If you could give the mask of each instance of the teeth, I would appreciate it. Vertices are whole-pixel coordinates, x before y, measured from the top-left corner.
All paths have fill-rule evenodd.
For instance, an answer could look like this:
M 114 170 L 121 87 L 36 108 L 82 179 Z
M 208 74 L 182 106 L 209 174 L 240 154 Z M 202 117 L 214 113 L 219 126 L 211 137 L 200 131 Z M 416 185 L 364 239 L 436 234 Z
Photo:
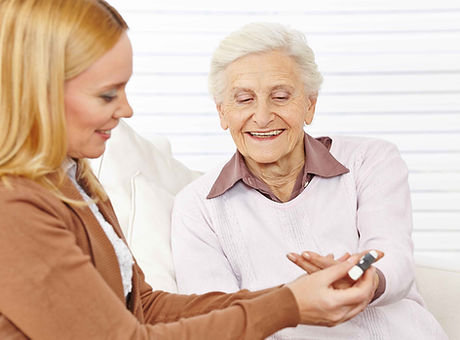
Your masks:
M 265 132 L 251 132 L 249 133 L 253 136 L 262 137 L 267 137 L 279 135 L 284 130 L 273 130 L 275 131 Z
M 98 130 L 98 132 L 105 134 L 110 134 L 111 131 L 109 130 Z

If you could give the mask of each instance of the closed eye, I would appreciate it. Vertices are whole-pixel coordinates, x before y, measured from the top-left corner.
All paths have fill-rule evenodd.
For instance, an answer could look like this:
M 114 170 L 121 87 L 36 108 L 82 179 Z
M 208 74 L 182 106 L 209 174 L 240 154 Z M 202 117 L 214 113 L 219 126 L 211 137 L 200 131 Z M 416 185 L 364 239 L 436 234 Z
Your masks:
M 288 93 L 285 91 L 278 91 L 272 94 L 272 99 L 274 100 L 281 101 L 285 101 L 285 100 L 289 99 L 289 93 Z
M 117 92 L 116 90 L 112 90 L 112 91 L 105 93 L 101 94 L 100 97 L 102 99 L 106 102 L 109 103 L 113 101 L 113 100 L 117 98 Z
M 246 98 L 242 99 L 238 99 L 237 102 L 240 103 L 247 103 L 253 100 L 251 99 L 253 98 Z
M 239 104 L 243 104 L 250 103 L 253 99 L 254 97 L 252 95 L 248 94 L 242 94 L 235 96 L 235 101 Z
M 104 95 L 100 96 L 102 99 L 108 103 L 112 101 L 117 97 L 115 96 L 109 96 Z

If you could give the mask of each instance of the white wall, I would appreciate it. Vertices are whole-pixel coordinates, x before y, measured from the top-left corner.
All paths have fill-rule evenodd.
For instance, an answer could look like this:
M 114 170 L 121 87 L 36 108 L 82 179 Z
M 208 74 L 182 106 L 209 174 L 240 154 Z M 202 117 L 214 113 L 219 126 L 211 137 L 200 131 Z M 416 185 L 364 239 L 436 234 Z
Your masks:
M 234 151 L 233 142 L 227 133 L 220 130 L 214 104 L 207 94 L 207 75 L 209 61 L 213 50 L 225 35 L 247 23 L 255 21 L 273 21 L 287 24 L 304 32 L 317 57 L 317 61 L 326 80 L 319 97 L 315 120 L 308 132 L 315 136 L 340 134 L 370 136 L 387 139 L 398 145 L 409 167 L 414 211 L 414 239 L 417 253 L 444 258 L 453 258 L 460 263 L 460 1 L 403 0 L 373 1 L 356 0 L 288 1 L 189 1 L 109 0 L 124 16 L 131 28 L 130 33 L 135 55 L 135 71 L 127 92 L 136 115 L 128 123 L 146 137 L 156 134 L 166 135 L 170 139 L 175 156 L 190 167 L 201 170 L 207 170 L 228 159 Z

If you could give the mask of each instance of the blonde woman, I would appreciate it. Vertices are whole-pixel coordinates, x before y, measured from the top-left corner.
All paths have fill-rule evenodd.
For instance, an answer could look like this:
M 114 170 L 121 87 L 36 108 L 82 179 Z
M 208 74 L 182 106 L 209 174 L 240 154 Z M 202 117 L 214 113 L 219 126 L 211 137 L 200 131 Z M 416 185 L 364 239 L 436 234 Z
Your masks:
M 0 331 L 1 339 L 249 339 L 261 339 L 284 327 L 294 326 L 300 323 L 334 325 L 353 317 L 366 306 L 372 296 L 374 268 L 349 290 L 334 290 L 330 284 L 344 276 L 354 263 L 345 262 L 315 275 L 303 276 L 287 285 L 252 293 L 245 290 L 234 294 L 216 293 L 186 296 L 155 291 L 145 282 L 143 274 L 129 251 L 108 198 L 88 167 L 85 158 L 99 157 L 104 151 L 106 142 L 121 118 L 132 116 L 132 110 L 126 98 L 125 87 L 132 73 L 132 53 L 126 24 L 119 14 L 104 0 L 0 0 Z

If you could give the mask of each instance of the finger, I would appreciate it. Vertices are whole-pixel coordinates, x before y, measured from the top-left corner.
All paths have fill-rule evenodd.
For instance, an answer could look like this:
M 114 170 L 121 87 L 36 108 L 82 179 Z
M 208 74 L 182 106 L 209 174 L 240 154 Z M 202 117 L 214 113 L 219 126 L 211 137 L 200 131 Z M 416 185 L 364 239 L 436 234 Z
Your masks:
M 346 261 L 349 257 L 350 259 L 351 254 L 347 252 L 346 253 L 341 256 L 341 257 L 336 260 L 339 262 L 341 262 Z
M 364 271 L 380 258 L 383 256 L 383 252 L 379 252 L 375 250 L 371 250 L 369 251 L 365 251 L 360 253 L 361 258 L 359 264 L 351 269 L 349 273 L 349 275 L 353 280 L 357 280 L 364 272 Z
M 306 260 L 301 256 L 295 253 L 290 253 L 286 255 L 290 261 L 294 263 L 309 274 L 311 274 L 320 270 L 322 269 L 312 264 Z
M 353 305 L 349 305 L 348 307 L 352 307 L 345 313 L 343 322 L 348 320 L 352 318 L 364 310 L 369 304 L 372 299 L 373 293 L 366 296 L 368 297 L 363 299 L 358 303 Z M 371 269 L 367 271 L 366 275 L 371 276 L 372 276 L 372 271 L 374 271 L 370 268 Z M 359 283 L 355 284 L 359 287 Z
M 319 274 L 320 274 L 324 284 L 330 285 L 334 282 L 348 275 L 348 270 L 352 268 L 359 260 L 359 255 L 352 255 L 348 260 L 343 262 L 339 262 L 323 270 Z
M 374 283 L 375 267 L 370 267 L 364 274 L 353 286 L 348 289 L 338 291 L 334 291 L 334 293 L 337 293 L 336 300 L 339 304 L 347 305 L 351 305 L 364 303 L 367 305 L 372 298 L 374 291 Z
M 326 256 L 322 256 L 316 253 L 312 252 L 306 252 L 302 254 L 303 256 L 308 255 L 308 261 L 313 264 L 320 268 L 326 268 L 331 266 L 337 263 L 332 254 L 330 254 Z
M 352 306 L 348 306 L 351 308 L 344 314 L 343 319 L 341 322 L 343 322 L 347 321 L 351 319 L 361 312 L 367 307 L 368 304 L 369 303 L 364 301 L 360 303 Z
M 378 256 L 376 260 L 375 261 L 375 262 L 379 260 L 383 257 L 384 257 L 384 252 L 381 251 L 376 249 L 369 249 L 364 251 L 363 251 L 359 253 L 361 257 L 365 255 L 371 251 L 372 250 L 376 252 L 377 252 Z
M 373 250 L 376 251 L 378 255 L 378 258 L 375 260 L 377 261 L 384 257 L 385 253 L 384 255 L 384 252 L 376 249 Z
M 368 285 L 374 285 L 374 282 L 376 273 L 376 269 L 374 266 L 370 266 L 364 273 L 354 286 L 358 288 L 362 287 L 366 287 Z

